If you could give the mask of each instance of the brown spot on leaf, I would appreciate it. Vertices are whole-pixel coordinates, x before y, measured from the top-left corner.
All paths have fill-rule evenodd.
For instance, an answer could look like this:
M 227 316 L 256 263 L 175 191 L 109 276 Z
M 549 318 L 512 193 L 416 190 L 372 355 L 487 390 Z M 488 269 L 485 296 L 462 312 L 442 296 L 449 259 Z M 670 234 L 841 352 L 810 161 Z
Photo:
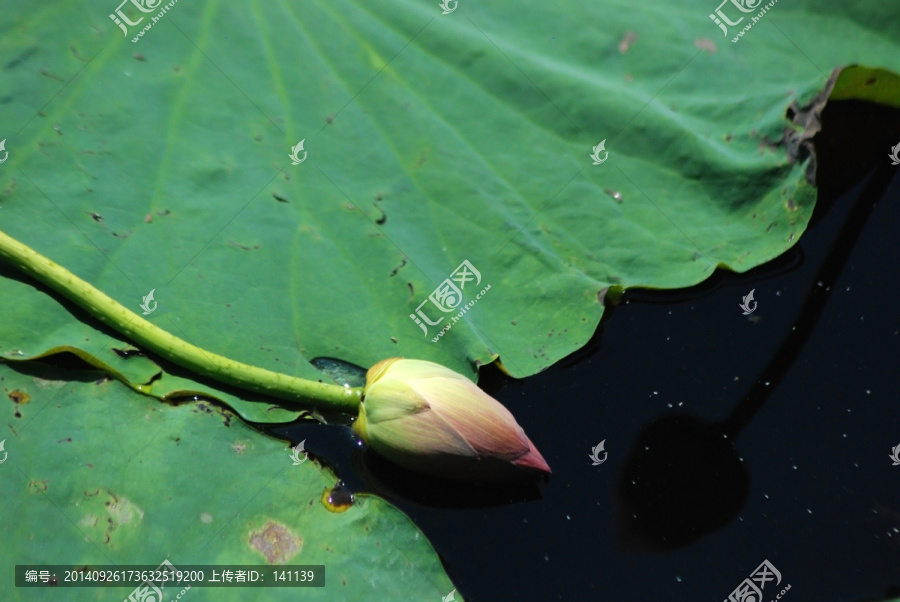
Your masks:
M 96 543 L 110 543 L 116 531 L 123 526 L 131 524 L 136 525 L 143 521 L 144 511 L 124 496 L 117 496 L 111 492 L 102 488 L 92 491 L 85 491 L 83 500 L 77 506 L 82 515 L 78 523 L 89 540 Z M 137 529 L 133 525 L 130 529 Z
M 389 277 L 393 277 L 397 274 L 399 270 L 407 264 L 407 260 L 408 259 L 404 258 L 399 266 L 393 269 L 389 276 Z
M 259 245 L 255 245 L 253 248 L 239 244 L 233 241 L 230 240 L 226 242 L 231 246 L 244 250 L 246 250 L 259 249 Z
M 707 38 L 698 38 L 693 41 L 696 47 L 701 50 L 705 50 L 711 54 L 716 53 L 718 49 L 716 44 L 711 39 Z
M 61 82 L 64 82 L 65 80 L 59 76 L 54 74 L 52 74 L 44 69 L 43 68 L 40 72 L 41 75 L 49 78 L 57 80 Z
M 627 32 L 623 37 L 618 46 L 618 49 L 621 54 L 627 53 L 631 46 L 638 38 L 637 34 L 633 32 Z
M 14 390 L 7 395 L 14 403 L 23 405 L 29 403 L 31 398 L 27 393 L 18 390 Z
M 144 514 L 143 510 L 138 507 L 129 500 L 123 497 L 118 499 L 114 497 L 112 503 L 107 502 L 106 506 L 112 520 L 119 525 L 128 524 L 132 522 L 140 522 L 143 518 Z
M 266 558 L 267 563 L 272 565 L 285 564 L 301 551 L 303 544 L 302 538 L 293 534 L 285 527 L 272 521 L 268 521 L 261 531 L 251 532 L 249 542 L 250 547 L 259 552 Z

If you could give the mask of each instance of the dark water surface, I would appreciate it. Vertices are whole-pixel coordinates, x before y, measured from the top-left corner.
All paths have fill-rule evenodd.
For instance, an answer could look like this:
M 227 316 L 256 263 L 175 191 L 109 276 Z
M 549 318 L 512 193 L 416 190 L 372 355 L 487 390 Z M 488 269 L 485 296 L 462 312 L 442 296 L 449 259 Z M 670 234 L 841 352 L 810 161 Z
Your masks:
M 509 407 L 554 470 L 550 480 L 530 490 L 490 493 L 453 483 L 427 482 L 384 467 L 368 454 L 361 457 L 348 430 L 332 426 L 332 440 L 324 442 L 320 425 L 300 425 L 273 430 L 297 440 L 308 438 L 307 450 L 333 463 L 352 490 L 383 494 L 411 517 L 435 546 L 460 594 L 470 601 L 543 600 L 724 600 L 766 559 L 781 573 L 781 583 L 766 582 L 761 600 L 772 600 L 789 585 L 782 601 L 862 601 L 900 595 L 900 469 L 888 458 L 900 439 L 900 398 L 898 384 L 900 333 L 900 167 L 891 167 L 884 148 L 871 159 L 838 155 L 820 156 L 820 200 L 812 226 L 790 253 L 745 275 L 718 273 L 707 283 L 682 291 L 629 291 L 620 305 L 608 312 L 589 347 L 538 375 L 518 382 L 487 371 L 480 384 Z M 758 307 L 750 316 L 742 316 L 741 299 L 754 288 Z M 609 459 L 595 467 L 588 455 L 604 439 Z

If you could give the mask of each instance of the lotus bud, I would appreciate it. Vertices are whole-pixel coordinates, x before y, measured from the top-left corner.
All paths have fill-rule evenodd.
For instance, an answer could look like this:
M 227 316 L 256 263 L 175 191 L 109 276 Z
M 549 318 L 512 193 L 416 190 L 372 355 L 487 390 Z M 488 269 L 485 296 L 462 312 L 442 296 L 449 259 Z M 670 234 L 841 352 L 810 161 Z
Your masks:
M 368 371 L 359 414 L 353 428 L 373 450 L 397 464 L 414 471 L 441 477 L 475 481 L 506 481 L 549 474 L 550 468 L 509 411 L 466 377 L 436 363 L 414 359 L 392 358 L 379 362 Z

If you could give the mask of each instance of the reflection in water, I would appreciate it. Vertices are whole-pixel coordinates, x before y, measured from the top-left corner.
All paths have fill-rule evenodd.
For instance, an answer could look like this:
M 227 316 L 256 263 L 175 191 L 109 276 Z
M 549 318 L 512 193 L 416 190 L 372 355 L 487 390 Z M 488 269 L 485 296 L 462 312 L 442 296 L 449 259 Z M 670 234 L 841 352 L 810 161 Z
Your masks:
M 536 483 L 530 482 L 496 485 L 482 485 L 436 478 L 415 473 L 398 466 L 370 450 L 358 450 L 350 459 L 354 472 L 362 476 L 365 484 L 365 489 L 388 499 L 402 500 L 422 506 L 431 507 L 468 509 L 500 506 L 541 499 L 541 493 Z

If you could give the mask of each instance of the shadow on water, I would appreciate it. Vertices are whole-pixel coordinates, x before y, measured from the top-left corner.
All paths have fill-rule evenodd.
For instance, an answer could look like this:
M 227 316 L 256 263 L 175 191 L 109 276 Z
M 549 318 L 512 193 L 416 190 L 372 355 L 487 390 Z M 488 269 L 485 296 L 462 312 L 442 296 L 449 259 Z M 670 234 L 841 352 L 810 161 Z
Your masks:
M 881 160 L 852 206 L 841 229 L 816 274 L 817 285 L 810 288 L 800 309 L 797 320 L 743 399 L 724 422 L 711 423 L 688 414 L 672 414 L 660 417 L 642 431 L 633 444 L 618 480 L 616 491 L 616 521 L 619 540 L 627 550 L 664 551 L 686 546 L 732 522 L 743 507 L 749 488 L 749 473 L 735 449 L 735 441 L 787 374 L 818 323 L 829 297 L 875 206 L 888 187 L 894 174 L 887 163 Z M 880 108 L 870 114 L 860 111 L 860 102 L 830 104 L 823 113 L 823 122 L 841 124 L 841 128 L 827 127 L 814 138 L 818 155 L 817 185 L 821 191 L 812 222 L 816 222 L 833 206 L 836 196 L 866 174 L 873 158 L 864 157 L 845 168 L 841 166 L 847 147 L 868 148 L 871 153 L 882 147 L 858 139 L 861 133 L 871 131 L 873 119 L 884 121 L 886 114 L 898 112 Z M 800 246 L 796 246 L 774 263 L 775 272 L 797 265 Z M 742 275 L 742 280 L 751 281 L 757 276 L 771 277 L 773 265 L 767 264 Z M 668 293 L 657 295 L 642 293 L 636 297 L 670 297 Z M 715 290 L 714 278 L 702 288 Z

